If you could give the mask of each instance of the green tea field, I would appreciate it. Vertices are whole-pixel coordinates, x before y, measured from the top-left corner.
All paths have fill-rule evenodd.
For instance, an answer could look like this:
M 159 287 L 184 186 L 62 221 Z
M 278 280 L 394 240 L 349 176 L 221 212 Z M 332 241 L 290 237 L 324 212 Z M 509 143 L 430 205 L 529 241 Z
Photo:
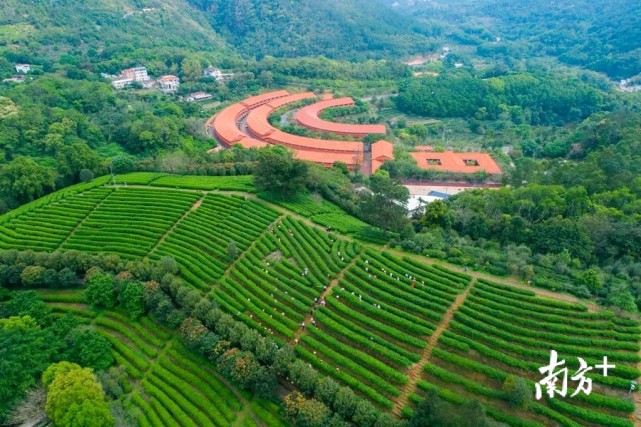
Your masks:
M 33 203 L 0 218 L 0 250 L 69 251 L 116 254 L 130 260 L 174 258 L 186 283 L 247 326 L 295 347 L 296 356 L 385 411 L 408 417 L 428 390 L 433 390 L 455 406 L 479 398 L 490 418 L 515 426 L 633 426 L 637 409 L 628 389 L 639 375 L 641 326 L 637 320 L 624 319 L 566 296 L 558 296 L 460 269 L 374 243 L 377 239 L 359 238 L 361 223 L 330 203 L 309 198 L 285 202 L 254 193 L 249 177 L 187 177 L 141 173 L 117 177 L 115 185 L 103 180 Z M 79 293 L 62 296 L 51 292 L 41 294 L 57 313 L 71 312 L 103 333 L 113 345 L 117 362 L 126 369 L 130 380 L 128 401 L 141 426 L 272 425 L 278 417 L 273 407 L 238 392 L 180 344 L 176 337 L 144 316 L 138 324 L 113 311 L 95 312 L 85 306 Z M 591 367 L 600 364 L 604 355 L 616 366 L 607 377 L 594 370 L 586 375 L 593 383 L 592 394 L 534 400 L 528 407 L 514 407 L 503 385 L 510 376 L 522 377 L 531 389 L 543 378 L 538 369 L 548 364 L 551 350 L 556 350 L 573 373 L 582 357 Z

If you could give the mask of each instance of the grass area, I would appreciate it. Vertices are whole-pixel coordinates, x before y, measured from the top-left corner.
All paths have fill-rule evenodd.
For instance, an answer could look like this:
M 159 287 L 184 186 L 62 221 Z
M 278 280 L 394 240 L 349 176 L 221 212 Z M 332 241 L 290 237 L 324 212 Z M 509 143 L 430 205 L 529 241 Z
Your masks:
M 189 176 L 167 175 L 154 180 L 149 185 L 159 187 L 166 187 L 183 189 L 204 190 L 240 191 L 243 192 L 255 192 L 255 188 L 253 184 L 253 177 L 249 175 L 243 176 Z
M 30 35 L 34 33 L 34 28 L 30 24 L 24 23 L 17 24 L 0 25 L 0 44 L 12 44 L 20 42 L 28 39 Z
M 118 185 L 148 185 L 153 181 L 157 179 L 167 175 L 168 174 L 163 173 L 151 172 L 135 172 L 131 173 L 115 175 L 114 180 L 109 182 Z
M 306 193 L 297 195 L 294 199 L 284 199 L 272 193 L 265 192 L 259 194 L 259 197 L 272 203 L 279 205 L 311 220 L 316 223 L 325 227 L 329 226 L 338 232 L 349 235 L 364 241 L 380 244 L 384 244 L 389 240 L 391 236 L 386 234 L 383 230 L 373 227 L 361 220 L 350 215 L 339 207 L 330 202 L 325 200 L 319 194 L 310 194 Z

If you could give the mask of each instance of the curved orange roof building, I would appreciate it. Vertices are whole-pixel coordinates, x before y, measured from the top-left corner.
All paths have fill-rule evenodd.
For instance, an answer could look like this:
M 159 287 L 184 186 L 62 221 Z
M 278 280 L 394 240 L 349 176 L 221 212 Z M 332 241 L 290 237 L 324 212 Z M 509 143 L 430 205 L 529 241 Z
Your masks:
M 246 148 L 261 148 L 271 144 L 287 146 L 293 150 L 295 158 L 321 164 L 329 168 L 336 162 L 343 162 L 351 169 L 368 162 L 363 159 L 366 155 L 362 142 L 348 142 L 310 138 L 286 133 L 272 126 L 269 122 L 269 117 L 276 110 L 286 105 L 306 99 L 314 98 L 314 94 L 310 92 L 298 94 L 290 94 L 286 91 L 282 90 L 254 96 L 227 107 L 207 122 L 206 127 L 209 133 L 213 135 L 224 145 L 229 147 L 235 144 L 240 144 Z M 365 173 L 375 172 L 384 160 L 391 158 L 391 144 L 381 141 L 372 146 L 372 151 L 378 155 L 372 162 L 372 171 L 366 169 Z M 384 125 L 376 129 L 385 132 Z M 349 103 L 353 104 L 352 99 L 346 99 Z M 326 102 L 330 98 L 322 97 Z M 321 107 L 319 111 L 330 107 Z M 338 124 L 338 126 L 354 126 Z
M 221 111 L 220 113 L 208 121 L 206 125 L 207 130 L 217 138 L 222 143 L 227 146 L 231 146 L 235 144 L 240 144 L 246 148 L 259 148 L 267 146 L 265 142 L 252 138 L 240 130 L 238 126 L 238 121 L 253 108 L 264 104 L 275 99 L 282 98 L 290 94 L 286 91 L 282 90 L 267 93 L 248 98 L 241 102 L 230 106 Z
M 308 93 L 289 95 L 281 98 L 275 99 L 258 107 L 251 110 L 247 116 L 247 127 L 250 132 L 257 137 L 263 139 L 265 138 L 273 132 L 277 130 L 269 123 L 268 118 L 274 111 L 286 105 L 301 101 L 301 100 L 314 98 L 314 94 L 310 92 L 306 92 Z
M 360 138 L 370 134 L 386 134 L 386 129 L 385 125 L 371 125 L 349 124 L 331 122 L 323 120 L 319 116 L 322 111 L 329 108 L 342 107 L 350 107 L 355 104 L 352 98 L 346 97 L 335 99 L 326 99 L 303 108 L 298 111 L 295 116 L 296 122 L 302 126 L 314 131 L 332 133 L 344 136 L 350 136 Z
M 314 97 L 313 93 L 303 93 L 305 94 L 292 95 L 273 101 L 251 110 L 247 117 L 247 127 L 250 133 L 257 138 L 268 143 L 278 145 L 283 145 L 296 150 L 341 153 L 361 154 L 362 158 L 363 144 L 359 142 L 347 142 L 312 138 L 294 135 L 286 133 L 272 126 L 269 122 L 268 118 L 275 110 L 285 105 Z
M 393 144 L 382 140 L 371 145 L 371 150 L 367 150 L 362 142 L 326 140 L 289 134 L 269 124 L 269 117 L 276 110 L 286 105 L 314 97 L 314 93 L 291 94 L 283 89 L 251 97 L 226 108 L 209 120 L 206 125 L 207 131 L 214 136 L 225 146 L 230 147 L 236 143 L 248 148 L 261 148 L 271 144 L 287 146 L 293 150 L 295 158 L 321 164 L 329 168 L 336 162 L 343 162 L 353 169 L 358 165 L 366 165 L 365 173 L 372 173 L 379 169 L 385 161 L 394 159 Z M 420 146 L 411 154 L 421 168 L 457 173 L 472 173 L 483 170 L 492 175 L 500 174 L 501 170 L 491 156 L 485 153 L 456 153 L 449 151 L 439 153 L 431 151 L 432 147 Z M 355 104 L 351 98 L 332 99 L 324 95 L 321 101 L 300 110 L 296 115 L 296 121 L 303 126 L 318 131 L 354 136 L 363 136 L 368 134 L 385 133 L 385 125 L 355 125 L 326 122 L 317 117 L 323 109 L 339 106 L 349 106 Z

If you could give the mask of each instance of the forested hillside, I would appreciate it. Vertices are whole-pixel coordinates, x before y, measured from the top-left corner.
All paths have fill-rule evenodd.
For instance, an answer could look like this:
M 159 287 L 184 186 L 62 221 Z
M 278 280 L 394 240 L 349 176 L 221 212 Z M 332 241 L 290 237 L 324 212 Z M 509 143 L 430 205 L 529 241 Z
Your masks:
M 222 33 L 229 43 L 237 47 L 245 54 L 259 57 L 264 55 L 285 56 L 314 56 L 321 55 L 332 58 L 359 59 L 394 57 L 415 53 L 421 53 L 431 49 L 429 26 L 415 26 L 413 20 L 395 13 L 387 8 L 378 0 L 360 0 L 347 2 L 339 0 L 318 1 L 310 0 L 291 1 L 285 0 L 189 0 L 195 7 L 207 12 L 214 24 Z
M 395 4 L 397 10 L 411 14 L 427 25 L 441 27 L 444 36 L 454 42 L 476 46 L 480 55 L 493 58 L 525 58 L 544 55 L 555 57 L 568 64 L 577 65 L 601 72 L 616 80 L 629 78 L 641 73 L 641 51 L 638 42 L 641 38 L 641 4 L 634 0 L 595 1 L 577 0 L 570 2 L 533 2 L 529 0 L 459 0 L 455 1 L 439 0 L 428 2 L 409 0 L 387 0 L 389 4 Z
M 0 47 L 12 52 L 14 61 L 42 64 L 46 68 L 62 54 L 61 62 L 76 65 L 86 69 L 95 69 L 97 62 L 104 64 L 98 71 L 116 72 L 118 68 L 109 68 L 110 63 L 130 62 L 132 66 L 145 58 L 152 73 L 155 68 L 162 69 L 163 63 L 178 55 L 185 55 L 186 51 L 196 51 L 201 50 L 220 51 L 221 56 L 232 53 L 201 13 L 195 10 L 184 0 L 67 0 L 53 1 L 37 0 L 29 2 L 17 0 L 7 0 L 0 3 Z

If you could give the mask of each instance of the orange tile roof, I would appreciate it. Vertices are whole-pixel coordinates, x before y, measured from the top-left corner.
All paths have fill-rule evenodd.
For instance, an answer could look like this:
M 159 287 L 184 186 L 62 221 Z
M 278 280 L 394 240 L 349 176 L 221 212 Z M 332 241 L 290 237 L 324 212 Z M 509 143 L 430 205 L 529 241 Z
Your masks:
M 267 139 L 271 143 L 284 145 L 295 149 L 353 153 L 359 153 L 363 151 L 363 144 L 359 142 L 349 142 L 330 140 L 325 140 L 306 137 L 289 134 L 277 129 L 269 135 Z
M 221 141 L 228 145 L 241 139 L 248 136 L 238 129 L 237 122 L 238 118 L 246 111 L 246 107 L 241 104 L 233 104 L 220 112 L 213 120 L 213 126 L 217 136 L 223 140 Z
M 314 92 L 304 92 L 306 93 L 295 94 L 271 100 L 268 104 L 275 110 L 276 110 L 286 105 L 301 101 L 306 99 L 310 99 L 315 97 Z
M 473 173 L 482 170 L 491 174 L 501 174 L 501 169 L 488 153 L 455 153 L 451 151 L 438 153 L 434 152 L 429 153 L 423 152 L 415 152 L 411 153 L 412 157 L 416 160 L 419 167 L 426 169 L 433 169 L 450 172 L 459 173 Z M 467 165 L 465 161 L 475 162 L 475 165 Z
M 175 81 L 179 81 L 179 78 L 173 75 L 165 75 L 163 76 L 162 76 L 157 80 L 165 82 Z
M 246 107 L 251 108 L 257 105 L 261 105 L 270 101 L 276 98 L 287 96 L 290 94 L 284 90 L 276 91 L 266 93 L 248 98 L 240 102 Z
M 351 168 L 358 164 L 359 165 L 363 163 L 363 153 L 344 153 L 324 152 L 304 150 L 293 150 L 295 159 L 309 161 L 322 164 L 330 168 L 335 162 L 339 161 L 345 163 Z
M 371 173 L 376 172 L 382 165 L 384 161 L 394 159 L 393 149 L 393 145 L 387 141 L 381 140 L 371 145 Z
M 210 118 L 206 125 L 209 128 L 213 128 L 215 134 L 220 141 L 226 145 L 230 146 L 236 143 L 240 143 L 248 148 L 253 147 L 263 147 L 268 145 L 268 144 L 250 137 L 239 129 L 237 123 L 240 118 L 249 111 L 252 106 L 263 104 L 277 98 L 289 95 L 288 91 L 276 91 L 263 94 L 248 98 L 242 102 L 234 104 L 224 109 L 214 117 Z
M 314 94 L 310 92 L 301 94 L 289 95 L 284 97 L 272 100 L 269 102 L 251 110 L 247 117 L 247 126 L 250 132 L 257 137 L 263 139 L 276 130 L 269 122 L 268 118 L 274 111 L 288 104 L 294 103 L 306 99 L 313 98 Z
M 324 140 L 299 136 L 286 133 L 272 126 L 268 120 L 269 115 L 275 110 L 274 105 L 278 108 L 283 105 L 310 97 L 310 93 L 306 94 L 294 95 L 270 103 L 251 110 L 247 118 L 247 125 L 250 132 L 257 137 L 273 144 L 284 145 L 294 149 L 305 150 L 347 152 L 360 153 L 363 149 L 363 144 L 359 142 L 346 142 L 330 140 Z
M 319 116 L 322 111 L 329 108 L 354 106 L 354 102 L 352 98 L 346 97 L 335 99 L 326 99 L 303 108 L 296 113 L 295 119 L 299 124 L 314 131 L 335 133 L 342 135 L 349 135 L 357 137 L 363 137 L 369 134 L 386 134 L 386 129 L 385 125 L 364 125 L 339 123 L 322 120 Z

